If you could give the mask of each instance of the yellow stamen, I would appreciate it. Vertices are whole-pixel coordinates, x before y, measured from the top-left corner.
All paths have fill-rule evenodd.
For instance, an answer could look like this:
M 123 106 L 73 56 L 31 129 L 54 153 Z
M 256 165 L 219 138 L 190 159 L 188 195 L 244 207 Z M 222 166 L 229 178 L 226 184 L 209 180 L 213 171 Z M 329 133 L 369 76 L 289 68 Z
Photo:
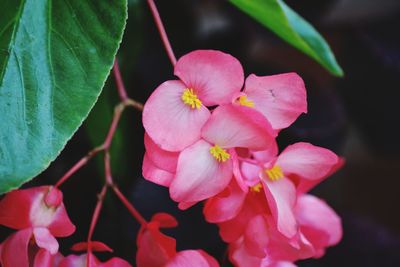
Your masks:
M 257 193 L 261 192 L 262 188 L 263 188 L 261 183 L 259 183 L 255 185 L 251 187 L 250 186 L 250 191 Z
M 201 100 L 200 100 L 191 88 L 186 88 L 183 93 L 181 97 L 181 98 L 184 103 L 185 104 L 189 106 L 193 109 L 198 108 L 196 109 L 200 109 L 202 104 Z
M 228 160 L 230 158 L 230 154 L 224 149 L 217 145 L 214 145 L 214 146 L 210 148 L 210 152 L 212 156 L 214 156 L 215 159 L 220 162 L 224 162 Z
M 270 169 L 266 170 L 265 171 L 265 172 L 271 181 L 277 181 L 284 177 L 282 170 L 280 166 L 275 165 L 275 166 Z
M 254 106 L 254 102 L 248 99 L 247 100 L 247 96 L 243 95 L 239 97 L 239 104 L 243 106 L 245 106 L 253 108 Z

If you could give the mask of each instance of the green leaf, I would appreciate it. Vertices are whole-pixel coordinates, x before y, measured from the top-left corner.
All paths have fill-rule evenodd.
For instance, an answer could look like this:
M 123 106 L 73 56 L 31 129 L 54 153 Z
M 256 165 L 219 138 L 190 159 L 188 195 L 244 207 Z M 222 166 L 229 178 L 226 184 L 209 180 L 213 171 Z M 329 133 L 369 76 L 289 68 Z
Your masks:
M 318 33 L 314 27 L 289 7 L 282 0 L 230 0 L 230 2 L 268 28 L 280 37 L 318 62 L 332 74 L 336 76 L 343 76 L 343 72 L 341 68 L 338 64 L 329 46 L 322 36 Z
M 44 170 L 57 156 L 87 116 L 97 99 L 108 75 L 121 40 L 127 17 L 127 0 L 56 0 L 2 0 L 0 12 L 0 141 L 0 193 L 6 192 L 21 185 Z

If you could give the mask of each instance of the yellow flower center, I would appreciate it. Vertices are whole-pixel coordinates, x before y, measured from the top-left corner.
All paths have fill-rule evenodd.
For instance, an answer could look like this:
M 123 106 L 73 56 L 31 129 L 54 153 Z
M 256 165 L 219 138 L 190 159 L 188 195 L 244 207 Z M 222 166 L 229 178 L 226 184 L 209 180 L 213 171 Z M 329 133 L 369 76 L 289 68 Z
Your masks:
M 202 104 L 201 100 L 200 100 L 191 88 L 186 88 L 183 92 L 181 98 L 184 104 L 188 105 L 189 106 L 193 109 L 197 108 L 199 110 Z
M 227 161 L 230 157 L 230 154 L 224 149 L 217 145 L 214 145 L 214 146 L 210 148 L 210 152 L 213 157 L 219 162 L 223 162 Z
M 261 192 L 262 188 L 263 188 L 261 183 L 259 183 L 255 185 L 251 187 L 250 186 L 250 191 L 257 193 Z
M 244 95 L 242 96 L 240 96 L 239 99 L 239 103 L 240 105 L 249 107 L 253 108 L 254 106 L 254 102 L 246 98 L 248 97 Z
M 271 181 L 277 181 L 284 177 L 281 167 L 277 165 L 276 165 L 270 169 L 265 170 L 265 172 Z

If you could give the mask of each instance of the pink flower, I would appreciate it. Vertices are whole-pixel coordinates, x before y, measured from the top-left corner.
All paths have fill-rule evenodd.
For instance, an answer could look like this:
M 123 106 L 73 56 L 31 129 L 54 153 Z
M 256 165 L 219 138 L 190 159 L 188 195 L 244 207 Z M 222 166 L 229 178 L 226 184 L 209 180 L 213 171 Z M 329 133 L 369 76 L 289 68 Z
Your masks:
M 180 78 L 180 80 L 167 81 L 162 84 L 154 91 L 145 104 L 143 112 L 143 124 L 151 139 L 164 150 L 175 151 L 180 151 L 197 141 L 200 137 L 201 129 L 210 116 L 210 112 L 206 106 L 213 106 L 223 104 L 230 103 L 233 96 L 240 91 L 244 80 L 244 76 L 242 67 L 238 60 L 231 56 L 220 51 L 208 50 L 197 50 L 185 55 L 179 59 L 175 66 L 174 74 Z
M 103 263 L 94 256 L 93 253 L 88 253 L 90 254 L 75 255 L 70 255 L 62 259 L 58 265 L 53 267 L 87 267 L 87 259 L 88 255 L 91 259 L 91 267 L 131 267 L 131 265 L 126 261 L 120 258 L 115 257 Z M 108 246 L 101 242 L 96 241 L 92 241 L 91 244 L 92 251 L 103 252 L 105 251 L 112 252 L 112 249 L 108 247 Z M 74 245 L 71 249 L 75 251 L 86 251 L 89 243 L 83 242 L 82 243 L 78 243 Z
M 206 199 L 215 195 L 222 191 L 229 183 L 233 176 L 235 167 L 238 168 L 237 156 L 234 148 L 238 147 L 242 147 L 254 150 L 262 150 L 268 148 L 274 141 L 275 134 L 272 130 L 267 120 L 258 112 L 250 108 L 228 104 L 217 107 L 201 130 L 201 139 L 181 152 L 178 159 L 176 173 L 170 184 L 170 194 L 172 199 L 178 202 L 185 203 L 194 203 Z
M 160 232 L 160 228 L 168 228 L 177 226 L 177 222 L 171 215 L 164 213 L 159 213 L 154 215 L 151 221 L 144 227 L 140 230 L 137 241 L 138 250 L 136 259 L 137 267 L 184 267 L 188 266 L 205 267 L 218 267 L 219 265 L 215 259 L 202 250 L 185 250 L 178 252 L 176 250 L 176 240 L 165 235 Z
M 301 113 L 306 113 L 307 109 L 306 92 L 303 80 L 295 73 L 287 73 L 283 74 L 268 76 L 262 76 L 260 77 L 253 74 L 249 75 L 246 80 L 244 91 L 237 97 L 235 102 L 239 104 L 254 108 L 265 116 L 271 124 L 273 129 L 278 130 L 288 127 L 294 122 Z
M 297 143 L 287 147 L 279 156 L 275 156 L 277 153 L 277 148 L 271 147 L 270 150 L 262 152 L 254 152 L 253 157 L 261 163 L 259 166 L 244 162 L 242 165 L 243 174 L 250 184 L 259 188 L 263 188 L 270 209 L 279 231 L 288 238 L 294 237 L 297 232 L 297 225 L 294 214 L 294 209 L 297 194 L 307 191 L 323 180 L 342 165 L 342 160 L 335 154 L 329 150 L 321 147 L 314 146 L 308 143 Z
M 229 243 L 229 253 L 231 261 L 237 266 L 280 266 L 278 264 L 287 264 L 302 259 L 321 257 L 327 247 L 335 245 L 340 241 L 342 234 L 341 221 L 334 211 L 322 201 L 317 198 L 310 195 L 303 195 L 299 196 L 295 209 L 295 219 L 299 226 L 296 238 L 288 238 L 280 233 L 277 228 L 267 204 L 266 199 L 262 196 L 261 192 L 249 191 L 246 195 L 245 199 L 241 204 L 238 200 L 237 193 L 232 191 L 231 194 L 225 192 L 207 201 L 204 211 L 207 219 L 216 219 L 216 213 L 222 202 L 226 203 L 236 211 L 236 215 L 230 220 L 222 220 L 218 217 L 219 222 L 220 234 L 224 241 Z M 216 208 L 210 206 L 217 204 Z
M 33 188 L 13 191 L 7 194 L 0 202 L 0 224 L 15 229 L 19 230 L 4 241 L 1 250 L 0 261 L 4 267 L 24 266 L 28 266 L 28 248 L 31 248 L 33 244 L 48 251 L 53 255 L 57 253 L 58 249 L 58 243 L 55 237 L 65 237 L 70 235 L 75 231 L 75 227 L 69 219 L 62 201 L 62 192 L 55 188 L 48 186 L 42 186 Z

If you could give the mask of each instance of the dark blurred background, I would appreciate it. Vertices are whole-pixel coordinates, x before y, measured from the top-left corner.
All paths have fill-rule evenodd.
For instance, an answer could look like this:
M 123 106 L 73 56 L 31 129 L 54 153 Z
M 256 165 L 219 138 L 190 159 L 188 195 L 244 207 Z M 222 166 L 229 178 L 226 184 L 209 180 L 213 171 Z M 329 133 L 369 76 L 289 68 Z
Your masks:
M 309 113 L 279 135 L 280 148 L 300 140 L 329 148 L 346 158 L 346 167 L 316 188 L 313 193 L 326 200 L 343 218 L 344 238 L 338 246 L 330 248 L 323 259 L 298 262 L 299 266 L 343 266 L 366 267 L 370 266 L 393 267 L 400 266 L 400 187 L 400 140 L 399 136 L 400 78 L 400 0 L 289 0 L 285 2 L 315 26 L 328 41 L 345 73 L 345 78 L 336 78 L 330 75 L 316 63 L 280 39 L 226 1 L 206 0 L 170 0 L 156 1 L 177 58 L 194 49 L 218 49 L 236 56 L 244 66 L 245 74 L 268 75 L 292 71 L 299 73 L 305 81 L 308 94 Z M 112 148 L 112 164 L 114 176 L 124 192 L 148 220 L 154 212 L 163 211 L 174 214 L 180 222 L 179 228 L 167 232 L 176 237 L 179 249 L 203 248 L 222 262 L 224 266 L 230 266 L 224 257 L 225 245 L 219 238 L 216 226 L 204 222 L 199 204 L 185 212 L 179 211 L 169 197 L 166 189 L 145 181 L 141 175 L 141 163 L 144 152 L 141 113 L 130 110 L 125 113 Z M 128 23 L 119 57 L 124 79 L 131 97 L 143 103 L 160 83 L 173 77 L 173 71 L 145 1 L 131 0 Z M 104 139 L 112 117 L 113 107 L 119 100 L 111 77 L 89 118 L 68 144 L 59 158 L 42 174 L 24 187 L 42 184 L 52 184 L 95 145 L 99 145 Z M 65 204 L 72 220 L 78 227 L 74 235 L 61 241 L 63 253 L 68 254 L 72 243 L 85 240 L 94 206 L 103 181 L 102 160 L 100 155 L 63 185 Z M 109 193 L 94 237 L 115 249 L 115 254 L 134 263 L 137 225 L 113 195 Z M 1 240 L 9 233 L 2 227 Z M 111 255 L 99 256 L 104 259 Z

